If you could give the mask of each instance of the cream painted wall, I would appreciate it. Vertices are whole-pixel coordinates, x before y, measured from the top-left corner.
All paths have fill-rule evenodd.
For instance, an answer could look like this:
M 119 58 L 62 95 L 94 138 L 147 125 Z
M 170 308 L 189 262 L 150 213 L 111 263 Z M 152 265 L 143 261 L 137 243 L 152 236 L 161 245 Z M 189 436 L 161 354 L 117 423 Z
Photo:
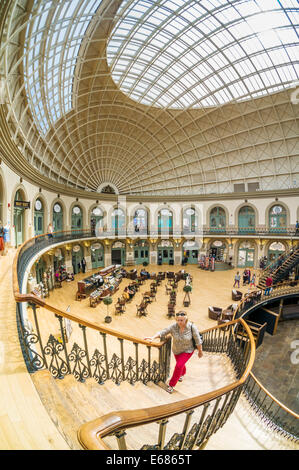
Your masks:
M 38 187 L 28 182 L 23 178 L 22 183 L 20 177 L 13 172 L 2 162 L 0 169 L 3 185 L 2 195 L 3 203 L 2 212 L 3 224 L 10 223 L 11 227 L 11 243 L 14 244 L 13 218 L 13 203 L 17 189 L 22 188 L 27 199 L 31 204 L 30 209 L 26 210 L 25 240 L 33 236 L 34 202 L 38 196 L 43 200 L 45 207 L 45 230 L 52 217 L 52 210 L 54 202 L 58 200 L 57 194 L 43 190 L 39 191 Z M 215 200 L 211 200 L 199 202 L 195 201 L 192 205 L 197 211 L 199 215 L 199 225 L 209 226 L 209 213 L 212 207 L 220 205 L 226 210 L 228 220 L 227 224 L 230 228 L 238 225 L 238 209 L 243 205 L 248 204 L 256 208 L 256 226 L 265 227 L 268 223 L 268 211 L 272 204 L 284 203 L 288 212 L 288 226 L 295 226 L 299 211 L 299 193 L 297 197 L 281 197 L 276 202 L 274 197 L 264 197 L 248 199 L 246 204 L 244 199 L 221 200 L 221 195 L 215 196 Z M 166 207 L 173 211 L 174 229 L 181 230 L 183 209 L 191 205 L 187 202 L 178 203 L 164 202 L 162 197 L 161 203 L 153 203 L 145 202 L 141 204 L 127 201 L 125 196 L 119 196 L 120 206 L 127 212 L 127 223 L 131 229 L 135 208 L 142 207 L 149 209 L 149 230 L 156 230 L 159 210 Z M 95 200 L 81 198 L 77 201 L 73 198 L 61 195 L 60 200 L 64 209 L 64 230 L 71 230 L 71 208 L 77 204 L 83 208 L 83 227 L 87 230 L 90 226 L 89 222 L 91 206 L 95 206 Z M 99 205 L 105 213 L 104 225 L 111 229 L 111 213 L 116 204 L 112 202 L 99 200 Z

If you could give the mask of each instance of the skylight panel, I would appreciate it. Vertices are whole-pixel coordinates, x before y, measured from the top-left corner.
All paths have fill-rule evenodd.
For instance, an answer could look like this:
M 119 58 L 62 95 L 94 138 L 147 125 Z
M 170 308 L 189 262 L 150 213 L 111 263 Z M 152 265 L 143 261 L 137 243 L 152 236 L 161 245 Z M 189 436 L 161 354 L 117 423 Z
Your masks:
M 76 60 L 80 45 L 78 39 L 85 31 L 92 17 L 89 13 L 93 14 L 100 4 L 102 0 L 89 1 L 91 0 L 65 0 L 59 3 L 54 0 L 46 0 L 42 3 L 36 2 L 37 6 L 32 17 L 33 29 L 30 36 L 30 27 L 26 31 L 25 47 L 30 53 L 24 56 L 25 69 L 32 70 L 34 77 L 34 81 L 46 90 L 54 90 L 51 99 L 51 106 L 49 100 L 40 102 L 40 106 L 32 108 L 36 123 L 42 132 L 49 128 L 54 122 L 70 109 L 72 102 L 71 98 L 73 77 Z M 25 79 L 26 90 L 29 102 L 35 101 L 36 88 L 32 89 L 31 79 L 27 84 Z M 42 58 L 43 66 L 43 74 L 39 66 L 39 56 L 42 40 L 45 44 L 46 57 Z M 80 8 L 83 13 L 83 19 L 77 18 Z M 48 17 L 51 19 L 51 24 L 47 25 Z M 61 96 L 67 93 L 63 101 Z M 54 10 L 54 15 L 48 15 Z M 65 88 L 60 90 L 60 86 Z

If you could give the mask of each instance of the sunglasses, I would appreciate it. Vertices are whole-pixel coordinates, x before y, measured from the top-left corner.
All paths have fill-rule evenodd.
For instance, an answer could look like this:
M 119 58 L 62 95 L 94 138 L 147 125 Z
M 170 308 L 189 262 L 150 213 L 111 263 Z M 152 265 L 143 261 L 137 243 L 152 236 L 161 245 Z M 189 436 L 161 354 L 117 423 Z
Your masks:
M 186 314 L 184 313 L 176 313 L 175 317 L 176 315 L 176 317 L 181 316 L 186 316 Z

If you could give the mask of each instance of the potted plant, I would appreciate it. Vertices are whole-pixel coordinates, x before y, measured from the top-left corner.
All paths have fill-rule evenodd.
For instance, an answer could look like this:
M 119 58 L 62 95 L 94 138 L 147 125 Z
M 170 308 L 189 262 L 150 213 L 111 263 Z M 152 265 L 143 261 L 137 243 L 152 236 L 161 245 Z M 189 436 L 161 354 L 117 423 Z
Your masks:
M 107 316 L 105 317 L 105 321 L 106 323 L 110 323 L 112 321 L 112 317 L 109 314 L 109 306 L 113 301 L 112 297 L 111 296 L 107 296 L 103 298 L 103 301 L 104 303 L 107 307 Z
M 192 286 L 190 285 L 185 285 L 183 289 L 185 293 L 185 296 L 183 300 L 183 304 L 186 308 L 187 307 L 190 305 L 191 301 L 190 297 L 190 293 L 192 290 Z

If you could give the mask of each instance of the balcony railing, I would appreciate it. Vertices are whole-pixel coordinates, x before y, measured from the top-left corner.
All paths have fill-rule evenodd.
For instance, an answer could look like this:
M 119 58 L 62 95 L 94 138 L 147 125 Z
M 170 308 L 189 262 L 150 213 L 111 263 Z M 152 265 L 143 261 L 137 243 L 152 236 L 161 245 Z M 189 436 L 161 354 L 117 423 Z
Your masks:
M 57 232 L 51 239 L 46 235 L 36 237 L 26 242 L 19 248 L 14 260 L 13 279 L 14 292 L 17 303 L 17 315 L 20 339 L 23 353 L 29 371 L 33 372 L 46 368 L 57 378 L 62 378 L 68 374 L 73 374 L 78 381 L 84 382 L 88 377 L 93 377 L 100 385 L 109 379 L 120 385 L 123 380 L 133 384 L 139 381 L 143 383 L 165 381 L 169 375 L 170 353 L 170 341 L 155 344 L 87 322 L 82 318 L 61 310 L 32 294 L 20 293 L 26 267 L 32 258 L 53 244 L 93 237 L 92 231 L 76 232 Z M 143 449 L 184 449 L 203 448 L 211 435 L 224 425 L 228 417 L 232 413 L 253 365 L 255 350 L 253 335 L 242 317 L 253 305 L 262 300 L 251 296 L 240 304 L 236 319 L 229 323 L 202 332 L 204 337 L 204 352 L 225 354 L 229 357 L 235 370 L 237 380 L 228 386 L 210 393 L 172 404 L 138 411 L 137 413 L 118 412 L 86 424 L 79 431 L 79 439 L 85 449 L 103 449 L 107 447 L 102 439 L 112 433 L 116 435 L 119 448 L 126 449 L 124 429 L 160 421 L 157 444 L 144 443 Z M 165 430 L 168 419 L 182 413 L 186 413 L 186 419 L 181 433 L 175 432 L 169 441 L 165 443 Z M 44 307 L 47 316 L 53 315 L 57 325 L 52 332 L 48 330 L 48 322 L 38 315 L 38 307 Z M 31 329 L 25 321 L 21 306 L 26 301 L 32 310 Z M 293 433 L 294 426 L 289 421 L 286 435 L 297 440 Z M 71 344 L 69 332 L 70 321 L 72 326 L 74 342 Z M 196 409 L 196 420 L 190 428 L 191 416 Z M 249 396 L 253 388 L 246 385 L 245 393 Z M 264 400 L 258 406 L 265 415 Z M 279 294 L 289 294 L 289 286 L 284 291 L 280 290 Z M 279 421 L 278 429 L 285 423 Z M 253 401 L 258 400 L 254 392 Z M 111 428 L 111 416 L 114 424 Z M 282 415 L 277 412 L 274 417 Z
M 257 380 L 255 376 L 251 372 L 244 388 L 244 392 L 250 404 L 267 426 L 274 430 L 288 439 L 297 442 L 299 441 L 299 416 L 294 412 L 281 403 Z M 299 281 L 286 281 L 273 288 L 272 292 L 268 295 L 264 295 L 263 290 L 260 289 L 249 294 L 239 303 L 234 318 L 241 318 L 246 319 L 253 309 L 258 308 L 264 304 L 268 305 L 271 300 L 277 300 L 286 297 L 299 296 Z
M 78 381 L 83 382 L 92 376 L 100 385 L 110 379 L 119 385 L 123 380 L 132 383 L 165 382 L 169 374 L 170 356 L 170 341 L 153 343 L 93 324 L 78 316 L 62 310 L 34 295 L 20 292 L 25 272 L 25 267 L 36 254 L 54 243 L 74 239 L 75 233 L 56 234 L 53 238 L 40 236 L 26 242 L 19 248 L 14 260 L 13 277 L 14 294 L 17 304 L 17 316 L 21 346 L 28 369 L 31 373 L 47 368 L 55 378 L 61 379 L 71 373 Z M 223 425 L 233 411 L 247 377 L 253 365 L 255 349 L 252 333 L 244 321 L 240 319 L 202 332 L 204 340 L 204 352 L 223 354 L 229 357 L 237 378 L 230 385 L 203 395 L 179 402 L 139 411 L 135 413 L 130 412 L 116 413 L 112 430 L 105 417 L 99 419 L 103 427 L 103 436 L 113 432 L 116 436 L 120 448 L 126 448 L 123 429 L 160 421 L 157 444 L 144 443 L 143 449 L 184 449 L 203 448 L 211 435 Z M 86 424 L 79 432 L 79 439 L 84 448 L 106 448 L 98 429 L 98 420 L 94 429 L 93 424 Z M 182 413 L 187 415 L 182 434 L 175 433 L 166 444 L 165 440 L 165 431 L 168 418 Z M 31 309 L 30 328 L 25 320 L 21 306 L 25 301 Z M 198 411 L 194 424 L 189 427 L 194 409 Z M 80 233 L 80 238 L 89 237 L 90 233 Z M 43 315 L 39 315 L 40 306 L 44 310 Z M 70 325 L 73 331 L 70 336 Z

